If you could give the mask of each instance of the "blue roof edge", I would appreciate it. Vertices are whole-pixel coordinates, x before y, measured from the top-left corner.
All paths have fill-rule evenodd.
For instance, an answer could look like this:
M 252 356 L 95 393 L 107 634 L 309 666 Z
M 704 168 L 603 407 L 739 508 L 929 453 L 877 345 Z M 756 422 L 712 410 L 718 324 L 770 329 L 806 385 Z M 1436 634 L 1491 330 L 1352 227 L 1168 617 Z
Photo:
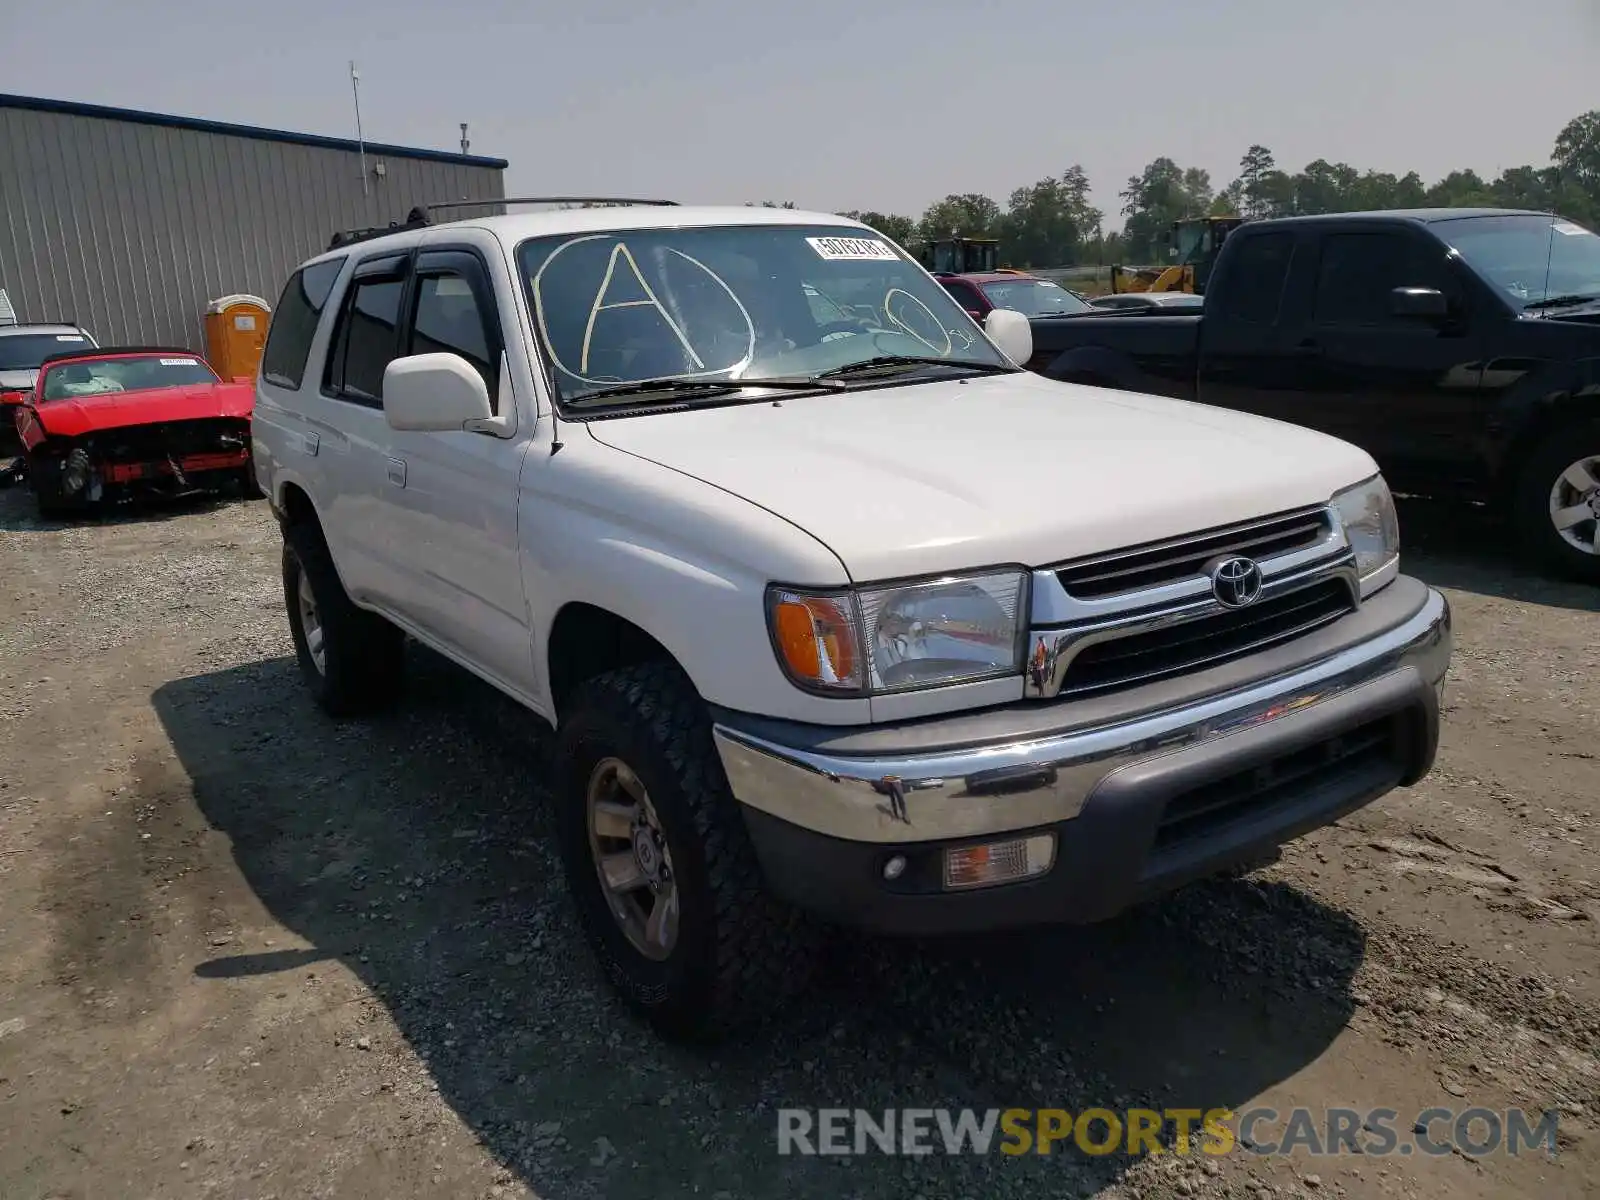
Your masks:
M 363 147 L 368 153 L 500 170 L 508 169 L 509 162 L 503 159 L 371 142 L 359 143 L 355 140 L 195 118 L 72 101 L 0 93 L 0 110 L 8 108 L 88 117 L 354 152 Z

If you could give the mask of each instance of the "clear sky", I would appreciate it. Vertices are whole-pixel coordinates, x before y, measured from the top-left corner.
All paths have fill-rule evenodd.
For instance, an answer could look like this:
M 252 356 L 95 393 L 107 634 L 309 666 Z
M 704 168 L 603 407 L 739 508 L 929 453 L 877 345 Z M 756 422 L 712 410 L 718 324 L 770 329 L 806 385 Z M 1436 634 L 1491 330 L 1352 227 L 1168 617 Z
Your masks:
M 791 198 L 805 208 L 898 211 L 914 216 L 947 192 L 984 191 L 1003 203 L 1011 189 L 1080 162 L 1113 221 L 1125 180 L 1158 154 L 1208 169 L 1220 189 L 1251 142 L 1266 144 L 1291 171 L 1318 157 L 1434 179 L 1467 166 L 1489 177 L 1505 166 L 1547 163 L 1554 138 L 1568 118 L 1599 105 L 1600 0 L 1106 0 L 1014 0 L 991 7 L 938 0 L 816 0 L 778 5 L 701 0 L 649 5 L 630 0 L 274 0 L 257 4 L 0 0 L 0 91 L 57 97 L 334 135 L 354 134 L 347 60 L 357 59 L 367 139 L 454 150 L 466 120 L 474 152 L 509 158 L 512 191 L 653 194 L 699 203 Z

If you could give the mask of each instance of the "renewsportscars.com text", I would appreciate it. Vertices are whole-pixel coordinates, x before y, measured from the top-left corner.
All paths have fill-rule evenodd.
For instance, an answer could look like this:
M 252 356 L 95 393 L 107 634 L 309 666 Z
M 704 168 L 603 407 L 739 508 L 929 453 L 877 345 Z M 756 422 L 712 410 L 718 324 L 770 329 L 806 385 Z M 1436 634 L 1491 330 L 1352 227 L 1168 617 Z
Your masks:
M 1558 1113 L 1477 1107 L 1425 1109 L 1406 1119 L 1395 1109 L 1297 1108 L 1285 1112 L 1262 1106 L 1239 1112 L 1227 1109 L 994 1109 L 778 1109 L 777 1153 L 830 1157 L 871 1154 L 920 1155 L 1048 1154 L 1072 1148 L 1089 1155 L 1223 1155 L 1239 1151 L 1268 1156 L 1441 1155 L 1459 1152 L 1478 1157 L 1499 1153 L 1516 1155 L 1539 1148 L 1552 1157 L 1556 1152 Z

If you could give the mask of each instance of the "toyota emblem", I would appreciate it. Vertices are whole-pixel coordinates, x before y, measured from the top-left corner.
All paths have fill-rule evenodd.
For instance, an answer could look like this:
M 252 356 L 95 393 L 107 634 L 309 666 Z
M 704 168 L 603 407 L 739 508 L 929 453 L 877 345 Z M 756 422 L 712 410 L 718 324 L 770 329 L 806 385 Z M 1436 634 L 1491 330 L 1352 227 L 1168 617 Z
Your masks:
M 1263 580 L 1260 568 L 1256 562 L 1246 557 L 1230 557 L 1218 560 L 1210 566 L 1208 573 L 1213 593 L 1218 602 L 1226 608 L 1237 609 L 1253 604 L 1261 595 Z

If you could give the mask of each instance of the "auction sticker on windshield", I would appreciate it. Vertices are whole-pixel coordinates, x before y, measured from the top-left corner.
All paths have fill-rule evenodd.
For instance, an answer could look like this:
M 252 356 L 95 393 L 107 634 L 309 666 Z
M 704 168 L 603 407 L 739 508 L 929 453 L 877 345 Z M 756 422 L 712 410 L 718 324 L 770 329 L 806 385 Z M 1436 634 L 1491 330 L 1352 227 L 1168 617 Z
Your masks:
M 1558 220 L 1551 225 L 1554 230 L 1568 236 L 1594 236 L 1590 231 L 1574 223 L 1562 220 Z
M 196 360 L 192 358 L 178 358 L 164 357 L 159 360 L 161 366 L 170 366 L 183 367 L 196 365 Z
M 805 240 L 821 258 L 831 261 L 898 261 L 899 257 L 888 244 L 874 239 L 834 237 L 810 237 Z

